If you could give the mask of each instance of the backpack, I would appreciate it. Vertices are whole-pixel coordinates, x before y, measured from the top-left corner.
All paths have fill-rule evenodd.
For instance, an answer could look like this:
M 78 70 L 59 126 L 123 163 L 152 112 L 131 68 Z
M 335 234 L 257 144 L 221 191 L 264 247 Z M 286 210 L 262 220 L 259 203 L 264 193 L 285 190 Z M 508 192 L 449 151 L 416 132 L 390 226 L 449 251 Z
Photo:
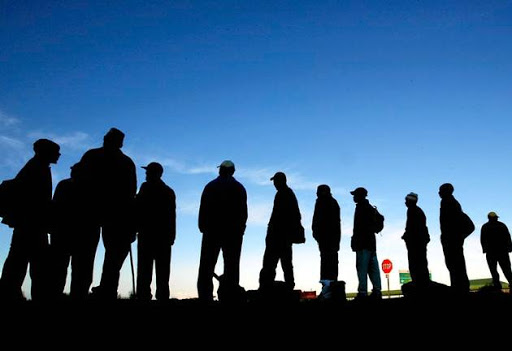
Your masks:
M 373 208 L 374 213 L 373 214 L 373 224 L 374 228 L 373 229 L 376 234 L 382 231 L 384 227 L 384 217 L 378 210 L 376 206 L 372 206 Z
M 0 182 L 0 217 L 2 217 L 1 223 L 8 225 L 9 227 L 13 227 L 17 210 L 17 201 L 18 183 L 16 179 L 10 179 Z

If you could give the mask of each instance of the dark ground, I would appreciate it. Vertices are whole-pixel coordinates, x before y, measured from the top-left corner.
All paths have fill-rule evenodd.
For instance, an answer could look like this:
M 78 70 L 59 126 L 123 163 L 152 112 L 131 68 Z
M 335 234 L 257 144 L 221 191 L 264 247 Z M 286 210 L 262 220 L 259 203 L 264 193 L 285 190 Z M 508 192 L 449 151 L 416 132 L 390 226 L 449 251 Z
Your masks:
M 16 333 L 23 336 L 18 341 L 24 344 L 36 342 L 36 346 L 57 344 L 72 345 L 88 350 L 98 343 L 132 348 L 142 344 L 146 346 L 184 342 L 186 348 L 203 348 L 209 345 L 214 349 L 223 343 L 239 349 L 238 345 L 275 348 L 316 348 L 328 345 L 336 345 L 339 349 L 349 342 L 363 342 L 365 346 L 415 342 L 416 346 L 434 345 L 439 342 L 456 342 L 458 346 L 474 346 L 476 339 L 488 346 L 498 343 L 508 346 L 511 329 L 512 296 L 499 292 L 476 292 L 467 296 L 405 297 L 361 302 L 353 301 L 329 302 L 317 300 L 265 301 L 256 300 L 236 305 L 227 305 L 217 302 L 210 305 L 202 305 L 196 300 L 171 300 L 165 303 L 154 301 L 143 303 L 133 300 L 119 300 L 107 303 L 92 301 L 76 304 L 66 301 L 50 304 L 39 304 L 29 301 L 13 304 L 1 303 L 2 337 L 11 337 Z

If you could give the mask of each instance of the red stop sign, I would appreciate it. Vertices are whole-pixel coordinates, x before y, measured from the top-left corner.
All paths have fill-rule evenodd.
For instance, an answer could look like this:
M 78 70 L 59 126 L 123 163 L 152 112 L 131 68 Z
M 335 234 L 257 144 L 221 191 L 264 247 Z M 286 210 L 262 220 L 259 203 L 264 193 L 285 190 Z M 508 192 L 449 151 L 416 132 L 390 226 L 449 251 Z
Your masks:
M 388 259 L 384 259 L 382 262 L 382 269 L 385 274 L 389 274 L 391 271 L 393 267 L 392 262 Z

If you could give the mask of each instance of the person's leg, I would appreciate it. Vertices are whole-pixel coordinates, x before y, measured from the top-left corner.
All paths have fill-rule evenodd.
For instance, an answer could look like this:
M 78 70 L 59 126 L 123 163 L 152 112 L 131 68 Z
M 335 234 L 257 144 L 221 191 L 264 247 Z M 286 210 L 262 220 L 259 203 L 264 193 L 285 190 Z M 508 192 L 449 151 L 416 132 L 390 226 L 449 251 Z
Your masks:
M 275 280 L 276 273 L 276 269 L 279 259 L 279 253 L 277 248 L 275 244 L 271 243 L 267 243 L 264 254 L 262 268 L 260 272 L 259 279 L 259 285 L 260 289 L 267 288 L 271 286 Z
M 486 255 L 486 259 L 492 279 L 494 288 L 495 287 L 501 289 L 501 285 L 497 268 L 498 259 L 496 255 L 491 253 L 487 253 Z
M 156 249 L 147 238 L 144 238 L 144 233 L 139 234 L 137 246 L 137 298 L 141 300 L 152 300 L 151 285 L 153 273 L 154 251 Z
M 370 258 L 370 250 L 357 250 L 356 253 L 356 267 L 358 279 L 358 296 L 367 296 L 368 292 L 367 284 L 368 276 L 368 270 Z
M 235 288 L 239 286 L 240 266 L 240 261 L 241 251 L 243 239 L 243 235 L 238 235 L 238 234 L 227 240 L 222 243 L 222 248 L 224 264 L 224 271 L 223 273 L 225 281 L 230 288 Z
M 11 300 L 16 299 L 23 299 L 22 285 L 25 278 L 28 266 L 29 260 L 27 237 L 28 233 L 20 229 L 14 228 L 9 251 L 3 266 L 2 273 L 0 280 L 0 293 L 2 298 Z
M 125 238 L 121 236 L 125 233 L 120 233 L 115 229 L 110 230 L 103 230 L 103 240 L 105 248 L 105 253 L 99 291 L 102 298 L 111 299 L 116 299 L 120 275 L 120 271 L 126 258 L 130 251 L 130 247 L 131 243 Z
M 32 238 L 30 239 L 29 256 L 29 272 L 31 279 L 31 298 L 35 301 L 47 300 L 49 298 L 50 290 L 48 283 L 50 278 L 49 252 L 49 246 L 48 237 L 45 232 L 37 231 L 31 232 Z
M 220 251 L 220 244 L 219 240 L 214 233 L 203 233 L 199 270 L 197 282 L 198 296 L 201 301 L 208 302 L 213 301 L 213 275 Z
M 155 295 L 157 300 L 162 301 L 168 300 L 170 296 L 170 289 L 169 282 L 170 278 L 171 258 L 171 245 L 165 243 L 161 243 L 156 249 L 155 264 L 156 286 L 156 290 Z
M 285 282 L 287 287 L 292 290 L 295 286 L 293 266 L 292 260 L 293 258 L 292 244 L 287 244 L 282 247 L 281 254 L 281 265 L 283 272 Z
M 95 226 L 95 227 L 86 228 L 77 232 L 77 238 L 73 247 L 71 266 L 71 281 L 70 294 L 72 298 L 81 300 L 86 299 L 93 281 L 93 277 L 95 257 L 100 237 L 100 227 Z
M 380 297 L 382 295 L 381 290 L 382 290 L 379 264 L 377 256 L 376 251 L 372 251 L 370 254 L 370 258 L 368 268 L 368 272 L 369 278 L 372 284 L 372 296 L 374 293 L 376 297 Z
M 508 252 L 505 252 L 501 254 L 500 253 L 498 262 L 510 286 L 511 283 L 512 285 L 512 272 L 510 259 L 509 254 Z

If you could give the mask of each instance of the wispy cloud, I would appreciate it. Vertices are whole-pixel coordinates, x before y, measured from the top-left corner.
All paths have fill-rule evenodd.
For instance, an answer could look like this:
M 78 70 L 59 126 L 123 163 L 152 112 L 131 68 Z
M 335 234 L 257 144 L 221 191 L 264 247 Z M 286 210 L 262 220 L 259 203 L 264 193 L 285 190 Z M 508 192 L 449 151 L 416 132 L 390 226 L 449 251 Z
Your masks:
M 20 120 L 14 117 L 10 116 L 6 114 L 0 110 L 0 126 L 5 127 L 11 127 L 16 125 L 21 122 L 20 121 Z
M 26 145 L 20 140 L 16 138 L 9 136 L 4 135 L 0 135 L 0 147 L 3 148 L 5 147 L 16 150 L 21 151 L 25 148 Z
M 66 148 L 74 150 L 83 150 L 87 149 L 91 147 L 90 142 L 89 143 L 90 138 L 88 134 L 83 132 L 78 131 L 63 135 L 59 135 L 51 133 L 37 132 L 32 132 L 28 134 L 29 138 L 35 140 L 41 138 L 47 138 L 59 144 L 62 148 Z

